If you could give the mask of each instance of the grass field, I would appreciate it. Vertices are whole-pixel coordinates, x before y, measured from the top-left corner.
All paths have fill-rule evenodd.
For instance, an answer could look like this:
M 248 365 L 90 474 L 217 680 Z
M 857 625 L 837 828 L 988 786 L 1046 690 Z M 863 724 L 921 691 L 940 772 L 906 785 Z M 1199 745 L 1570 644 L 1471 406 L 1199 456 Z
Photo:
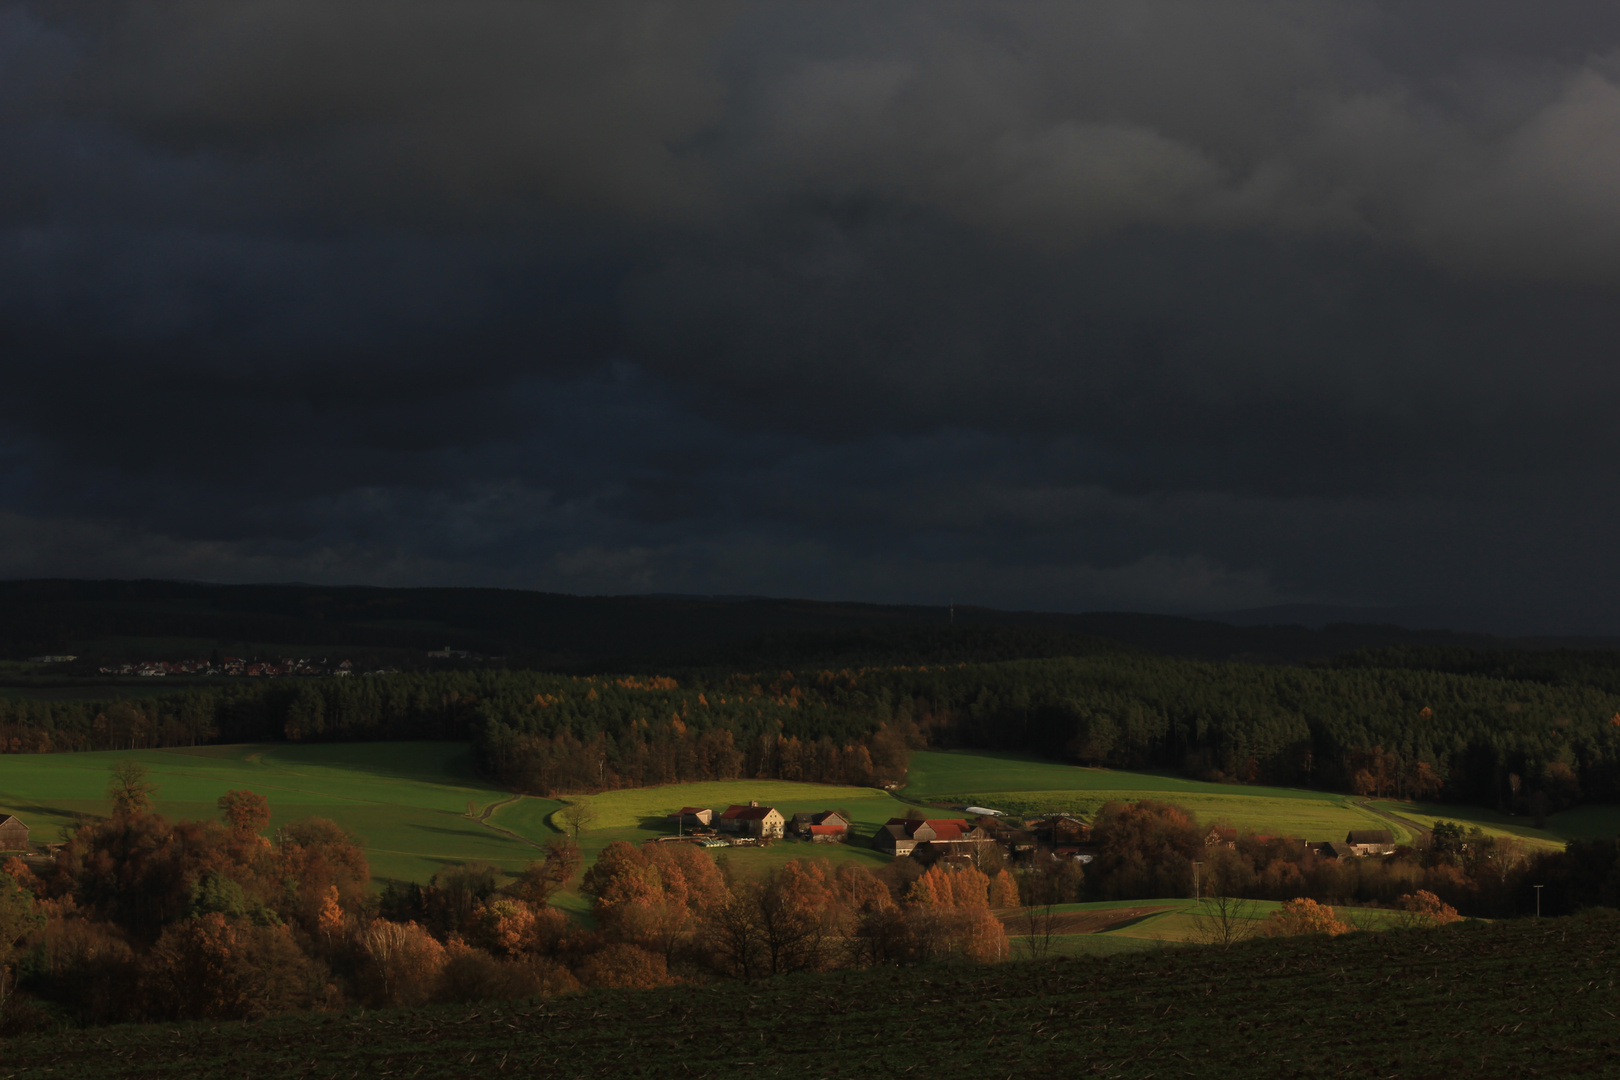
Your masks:
M 910 781 L 902 793 L 909 800 L 979 805 L 1012 813 L 1037 813 L 1050 810 L 1090 814 L 1108 801 L 1133 801 L 1146 798 L 1175 803 L 1194 813 L 1202 824 L 1220 824 L 1315 841 L 1341 840 L 1350 829 L 1388 828 L 1396 832 L 1396 842 L 1410 841 L 1412 833 L 1358 806 L 1351 796 L 1300 789 L 1214 784 L 1155 773 L 1137 773 L 1057 764 L 1021 755 L 923 751 L 913 753 Z
M 1202 906 L 1188 897 L 1167 899 L 1118 901 L 1057 905 L 1052 909 L 1056 918 L 1052 948 L 1055 955 L 1109 955 L 1201 941 L 1200 914 L 1211 911 L 1208 900 Z M 1364 931 L 1389 929 L 1400 916 L 1396 912 L 1369 908 L 1339 907 L 1334 910 L 1338 919 Z M 1241 901 L 1236 915 L 1257 925 L 1282 905 L 1275 901 Z M 1016 953 L 1022 948 L 1019 939 L 1029 932 L 1022 911 L 999 912 Z
M 1620 808 L 1612 807 L 1585 808 L 1551 818 L 1547 829 L 1536 829 L 1528 818 L 1508 815 L 1480 807 L 1381 800 L 1368 803 L 1373 807 L 1405 818 L 1429 828 L 1438 820 L 1454 821 L 1466 827 L 1477 826 L 1488 834 L 1516 836 L 1533 847 L 1551 850 L 1561 849 L 1567 840 L 1590 835 L 1613 836 L 1620 828 Z M 1583 827 L 1593 829 L 1590 833 L 1582 832 Z M 1602 832 L 1602 824 L 1607 821 L 1607 830 Z
M 1549 831 L 1561 840 L 1611 838 L 1620 835 L 1620 806 L 1607 805 L 1584 807 L 1554 815 L 1549 820 Z
M 217 798 L 230 789 L 249 789 L 268 797 L 273 814 L 272 827 L 312 814 L 333 819 L 363 838 L 375 877 L 425 881 L 444 865 L 482 858 L 513 871 L 540 854 L 533 846 L 485 827 L 464 815 L 468 801 L 480 809 L 511 796 L 477 778 L 466 743 L 370 743 L 321 745 L 239 745 L 170 750 L 0 756 L 0 813 L 14 813 L 31 826 L 34 840 L 51 841 L 77 815 L 104 815 L 110 807 L 104 795 L 110 765 L 128 757 L 146 764 L 159 789 L 155 808 L 173 818 L 215 818 Z M 541 842 L 549 835 L 543 820 L 559 803 L 527 798 L 502 808 L 501 825 Z
M 757 800 L 764 806 L 775 807 L 790 819 L 794 813 L 846 807 L 859 830 L 868 834 L 890 817 L 904 813 L 905 806 L 880 789 L 764 780 L 739 780 L 680 784 L 605 792 L 584 799 L 598 814 L 594 829 L 652 828 L 661 834 L 671 831 L 667 815 L 684 806 L 712 807 L 718 813 L 729 805 Z
M 1223 949 L 1160 947 L 1150 952 L 981 967 L 882 968 L 653 991 L 601 991 L 547 1000 L 278 1018 L 259 1022 L 136 1025 L 15 1037 L 4 1045 L 8 1075 L 193 1080 L 250 1075 L 261 1079 L 354 1076 L 424 1080 L 489 1074 L 573 1078 L 682 1077 L 700 1080 L 771 1077 L 915 1076 L 941 1080 L 1095 1076 L 1127 1080 L 1191 1076 L 1215 1080 L 1453 1080 L 1457 1077 L 1606 1077 L 1620 1074 L 1619 995 L 1611 975 L 1620 953 L 1620 919 L 1613 916 L 1458 925 L 1437 930 L 1260 940 Z

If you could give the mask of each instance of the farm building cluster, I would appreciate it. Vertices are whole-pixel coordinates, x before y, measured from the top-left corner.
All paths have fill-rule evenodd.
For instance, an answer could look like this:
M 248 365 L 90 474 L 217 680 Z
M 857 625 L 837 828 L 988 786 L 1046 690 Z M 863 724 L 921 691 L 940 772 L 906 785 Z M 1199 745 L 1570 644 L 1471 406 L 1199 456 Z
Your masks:
M 975 816 L 941 817 L 894 817 L 879 826 L 869 842 L 874 850 L 895 857 L 913 857 L 929 863 L 941 858 L 969 858 L 995 847 L 1015 862 L 1025 862 L 1039 851 L 1088 864 L 1096 854 L 1090 823 L 1075 814 L 1057 813 L 1018 819 L 979 807 L 959 807 L 957 811 Z M 790 837 L 817 843 L 844 843 L 853 836 L 849 815 L 833 810 L 787 814 L 773 807 L 753 802 L 728 806 L 724 811 L 686 806 L 667 815 L 676 834 L 662 838 L 713 847 L 756 845 Z M 1392 854 L 1396 848 L 1393 833 L 1388 830 L 1352 830 L 1344 841 L 1310 842 L 1291 837 L 1256 834 L 1257 842 L 1285 844 L 1303 854 L 1308 851 L 1324 858 L 1352 858 Z M 1239 830 L 1215 825 L 1203 837 L 1205 847 L 1236 847 Z
M 790 819 L 775 807 L 763 806 L 756 799 L 747 804 L 733 804 L 717 815 L 711 808 L 684 807 L 670 814 L 669 818 L 677 827 L 677 835 L 665 840 L 687 840 L 709 847 L 761 844 L 790 835 L 816 843 L 842 843 L 848 838 L 851 824 L 846 816 L 834 810 L 795 813 Z
M 1269 844 L 1282 843 L 1299 855 L 1310 852 L 1324 858 L 1354 858 L 1389 855 L 1396 850 L 1394 835 L 1391 830 L 1350 830 L 1345 841 L 1310 842 L 1293 837 L 1264 834 L 1254 834 L 1254 841 Z M 1236 828 L 1212 827 L 1203 840 L 1206 847 L 1236 848 L 1239 832 Z

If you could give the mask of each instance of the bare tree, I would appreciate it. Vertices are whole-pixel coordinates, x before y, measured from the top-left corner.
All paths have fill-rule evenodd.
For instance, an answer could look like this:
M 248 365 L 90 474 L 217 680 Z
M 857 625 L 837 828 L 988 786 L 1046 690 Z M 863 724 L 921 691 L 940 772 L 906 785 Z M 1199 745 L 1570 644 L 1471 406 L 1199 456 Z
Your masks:
M 723 902 L 711 905 L 702 915 L 702 933 L 718 965 L 731 977 L 743 979 L 752 978 L 767 971 L 761 940 L 763 935 L 759 907 L 756 901 L 757 883 L 737 883 L 725 897 Z
M 1032 959 L 1042 959 L 1050 954 L 1057 934 L 1058 914 L 1055 910 L 1056 905 L 1079 900 L 1084 875 L 1076 862 L 1055 857 L 1049 852 L 1038 852 L 1035 867 L 1020 876 L 1019 891 L 1026 904 L 1018 915 L 1018 924 L 1023 931 L 1016 944 L 1020 951 Z
M 1017 948 L 1030 959 L 1037 960 L 1045 959 L 1051 952 L 1057 921 L 1053 903 L 1049 899 L 1046 903 L 1026 905 L 1019 914 L 1019 925 L 1024 932 L 1016 941 Z
M 576 842 L 582 832 L 588 831 L 598 818 L 597 811 L 588 801 L 577 799 L 566 804 L 558 814 L 559 819 L 569 831 Z
M 112 766 L 107 795 L 113 804 L 114 817 L 135 817 L 150 811 L 152 800 L 159 788 L 148 780 L 149 771 L 145 765 L 136 760 L 126 759 L 117 762 Z
M 1258 907 L 1254 902 L 1222 895 L 1206 897 L 1195 906 L 1190 915 L 1193 928 L 1193 940 L 1200 943 L 1225 947 L 1256 936 L 1262 924 L 1258 917 Z

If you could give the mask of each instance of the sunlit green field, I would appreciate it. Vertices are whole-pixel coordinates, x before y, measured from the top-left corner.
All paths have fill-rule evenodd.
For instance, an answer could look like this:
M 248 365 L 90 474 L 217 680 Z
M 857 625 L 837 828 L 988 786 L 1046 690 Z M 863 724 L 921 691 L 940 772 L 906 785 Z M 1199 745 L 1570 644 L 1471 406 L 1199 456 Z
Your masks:
M 1058 764 L 1018 755 L 924 751 L 913 753 L 909 783 L 902 793 L 907 799 L 971 804 L 1018 814 L 1051 811 L 1091 814 L 1108 801 L 1134 801 L 1145 798 L 1174 803 L 1194 813 L 1202 824 L 1217 824 L 1315 841 L 1341 840 L 1350 829 L 1391 829 L 1398 843 L 1411 840 L 1411 832 L 1356 805 L 1351 796 L 1301 789 L 1215 784 L 1159 774 L 1126 772 Z
M 158 790 L 155 809 L 171 818 L 214 818 L 217 797 L 232 789 L 251 789 L 267 797 L 273 813 L 272 827 L 309 815 L 331 818 L 363 839 L 375 877 L 425 881 L 444 865 L 482 858 L 513 871 L 540 854 L 533 845 L 485 827 L 464 814 L 470 801 L 480 813 L 489 804 L 512 796 L 476 777 L 467 743 L 367 743 L 323 745 L 237 745 L 149 751 L 0 756 L 0 814 L 14 813 L 31 827 L 34 841 L 51 841 L 78 815 L 103 815 L 110 809 L 105 793 L 111 765 L 130 758 L 145 763 Z M 558 806 L 556 802 L 527 798 L 503 808 L 501 825 L 541 843 L 551 835 L 543 817 Z
M 594 828 L 601 830 L 631 828 L 650 829 L 660 835 L 674 830 L 667 816 L 684 806 L 710 807 L 718 814 L 730 805 L 757 801 L 763 806 L 775 807 L 790 819 L 794 813 L 847 808 L 858 830 L 869 834 L 889 818 L 904 812 L 905 806 L 880 789 L 765 780 L 738 780 L 680 784 L 610 791 L 583 798 L 598 815 Z
M 1438 820 L 1452 821 L 1467 827 L 1477 826 L 1490 835 L 1519 837 L 1532 847 L 1552 850 L 1561 849 L 1568 839 L 1600 835 L 1611 836 L 1620 830 L 1620 811 L 1613 807 L 1585 808 L 1550 818 L 1548 829 L 1535 829 L 1531 819 L 1521 816 L 1511 816 L 1480 807 L 1381 800 L 1368 804 L 1430 828 Z M 1602 831 L 1601 822 L 1609 821 L 1607 831 Z
M 1201 905 L 1189 898 L 1118 901 L 1057 905 L 1052 909 L 1057 916 L 1088 917 L 1101 928 L 1089 933 L 1059 933 L 1052 938 L 1051 950 L 1054 955 L 1108 955 L 1204 941 L 1199 914 L 1208 919 L 1209 901 Z M 1361 930 L 1390 929 L 1401 916 L 1398 912 L 1369 908 L 1337 907 L 1335 917 Z M 1282 905 L 1275 901 L 1240 901 L 1233 914 L 1255 929 Z M 1015 954 L 1029 952 L 1023 940 L 1031 931 L 1018 913 L 1004 913 L 1004 920 Z M 1108 919 L 1118 912 L 1120 923 L 1111 926 Z M 1148 914 L 1133 914 L 1148 908 Z

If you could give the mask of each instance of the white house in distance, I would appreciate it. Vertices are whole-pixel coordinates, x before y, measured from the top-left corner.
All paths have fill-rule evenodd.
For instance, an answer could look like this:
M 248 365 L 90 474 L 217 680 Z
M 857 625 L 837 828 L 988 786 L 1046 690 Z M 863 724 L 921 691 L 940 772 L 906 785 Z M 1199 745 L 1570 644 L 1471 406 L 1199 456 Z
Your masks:
M 782 838 L 786 822 L 784 816 L 773 807 L 761 807 L 755 799 L 747 805 L 733 805 L 723 812 L 715 825 L 719 831 L 739 833 L 760 838 Z

